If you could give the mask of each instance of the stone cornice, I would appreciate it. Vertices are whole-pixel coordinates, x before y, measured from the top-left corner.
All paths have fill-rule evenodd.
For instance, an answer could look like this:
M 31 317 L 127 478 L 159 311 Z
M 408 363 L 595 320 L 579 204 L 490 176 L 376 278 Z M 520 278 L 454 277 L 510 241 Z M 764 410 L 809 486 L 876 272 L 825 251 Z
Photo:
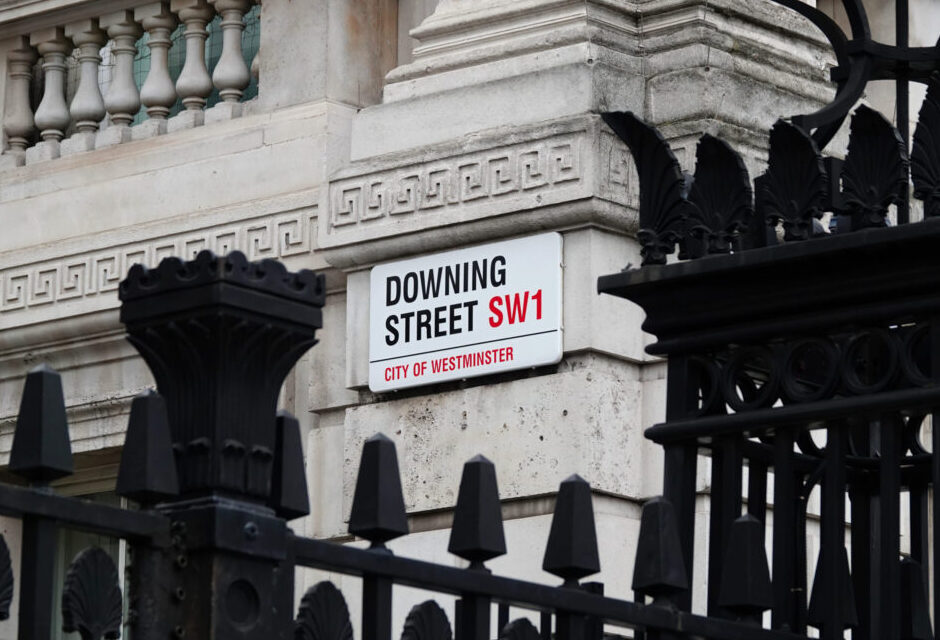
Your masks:
M 647 55 L 657 48 L 646 41 L 662 35 L 668 35 L 696 23 L 703 25 L 729 21 L 785 35 L 786 39 L 819 50 L 822 55 L 830 49 L 828 43 L 810 23 L 794 12 L 766 0 L 586 0 L 517 0 L 513 2 L 488 2 L 471 11 L 461 4 L 449 9 L 443 1 L 436 11 L 410 34 L 421 43 L 415 48 L 413 62 L 393 70 L 386 78 L 389 85 L 539 50 L 554 49 L 583 41 L 598 42 L 630 54 Z M 766 49 L 767 38 L 757 38 L 751 44 Z
M 49 27 L 58 26 L 86 18 L 95 18 L 108 13 L 130 8 L 142 4 L 141 0 L 0 0 L 0 40 L 28 33 Z
M 400 256 L 421 245 L 426 250 L 468 241 L 468 235 L 479 234 L 481 239 L 500 235 L 499 227 L 513 225 L 516 231 L 569 227 L 591 221 L 627 230 L 632 229 L 632 216 L 623 208 L 632 206 L 632 174 L 626 149 L 595 116 L 586 115 L 534 126 L 488 132 L 471 141 L 434 145 L 411 154 L 394 154 L 354 164 L 331 180 L 326 213 L 319 218 L 318 248 L 331 265 L 346 269 Z M 442 228 L 452 229 L 452 233 L 441 234 Z
M 156 266 L 162 258 L 170 256 L 192 256 L 206 248 L 222 255 L 232 250 L 244 251 L 252 261 L 268 257 L 281 259 L 310 255 L 313 247 L 313 220 L 317 215 L 318 189 L 309 192 L 202 214 L 198 218 L 202 225 L 189 214 L 186 221 L 169 220 L 147 227 L 117 231 L 94 238 L 7 255 L 4 268 L 0 269 L 0 329 L 4 329 L 4 338 L 0 343 L 0 352 L 9 349 L 10 329 L 44 322 L 68 315 L 75 316 L 117 309 L 117 285 L 134 263 Z

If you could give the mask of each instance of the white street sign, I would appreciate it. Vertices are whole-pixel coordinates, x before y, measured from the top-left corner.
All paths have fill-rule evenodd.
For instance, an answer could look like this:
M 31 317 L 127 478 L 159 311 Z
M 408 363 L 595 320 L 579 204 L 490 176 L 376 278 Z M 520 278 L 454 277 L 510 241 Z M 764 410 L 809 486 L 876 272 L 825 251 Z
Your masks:
M 371 270 L 370 299 L 369 388 L 374 391 L 385 391 L 560 362 L 562 354 L 562 239 L 559 233 L 546 234 L 447 252 L 376 266 Z

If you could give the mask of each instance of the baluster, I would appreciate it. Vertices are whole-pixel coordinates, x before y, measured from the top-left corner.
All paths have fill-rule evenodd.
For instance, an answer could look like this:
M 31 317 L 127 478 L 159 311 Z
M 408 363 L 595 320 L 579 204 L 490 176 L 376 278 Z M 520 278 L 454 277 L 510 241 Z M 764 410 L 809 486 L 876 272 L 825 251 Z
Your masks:
M 135 21 L 133 11 L 126 10 L 106 15 L 100 19 L 100 26 L 107 30 L 108 37 L 113 41 L 112 52 L 114 59 L 114 71 L 110 87 L 104 101 L 105 106 L 110 116 L 110 126 L 99 133 L 96 143 L 99 148 L 125 142 L 131 139 L 130 125 L 141 106 L 140 96 L 135 82 L 133 65 L 137 52 L 136 43 L 143 33 L 141 26 Z
M 176 84 L 176 91 L 181 98 L 186 110 L 171 125 L 171 130 L 200 126 L 204 121 L 204 107 L 213 87 L 206 65 L 205 56 L 205 44 L 208 34 L 206 27 L 214 14 L 212 7 L 207 4 L 207 0 L 171 0 L 171 10 L 178 14 L 180 21 L 186 25 L 184 35 L 186 46 L 186 55 L 184 65 Z
M 222 101 L 207 113 L 207 120 L 229 119 L 240 116 L 242 112 L 240 102 L 244 91 L 250 83 L 251 78 L 249 69 L 244 60 L 242 49 L 242 33 L 245 27 L 243 20 L 244 15 L 250 8 L 250 0 L 209 0 L 222 17 L 221 25 L 223 42 L 221 55 L 213 72 L 212 79 L 214 86 L 218 89 Z
M 80 66 L 80 74 L 79 85 L 70 106 L 71 115 L 78 131 L 62 143 L 62 154 L 66 154 L 93 150 L 100 121 L 104 119 L 106 112 L 104 102 L 98 83 L 98 71 L 101 60 L 99 53 L 101 48 L 107 41 L 107 34 L 99 28 L 98 19 L 90 19 L 68 24 L 65 28 L 65 34 L 77 47 Z
M 30 44 L 28 36 L 20 36 L 17 41 L 17 46 L 7 54 L 8 66 L 8 90 L 4 116 L 3 129 L 9 144 L 9 149 L 4 152 L 0 166 L 22 166 L 25 161 L 25 151 L 35 131 L 35 124 L 31 107 L 29 92 L 33 66 L 38 57 L 36 51 Z
M 178 23 L 176 16 L 171 12 L 167 2 L 154 2 L 134 9 L 134 19 L 142 23 L 143 29 L 150 35 L 147 44 L 150 50 L 150 69 L 140 92 L 140 100 L 146 107 L 149 120 L 133 128 L 132 137 L 137 139 L 166 133 L 166 120 L 172 107 L 176 100 L 175 88 L 169 72 L 168 54 L 171 44 L 171 33 Z
M 42 141 L 27 151 L 27 162 L 46 160 L 60 157 L 60 143 L 70 123 L 70 113 L 65 99 L 66 57 L 72 50 L 72 43 L 66 39 L 62 28 L 55 27 L 33 33 L 30 37 L 30 43 L 37 48 L 42 57 L 45 80 L 43 97 L 35 113 L 35 122 L 40 131 Z

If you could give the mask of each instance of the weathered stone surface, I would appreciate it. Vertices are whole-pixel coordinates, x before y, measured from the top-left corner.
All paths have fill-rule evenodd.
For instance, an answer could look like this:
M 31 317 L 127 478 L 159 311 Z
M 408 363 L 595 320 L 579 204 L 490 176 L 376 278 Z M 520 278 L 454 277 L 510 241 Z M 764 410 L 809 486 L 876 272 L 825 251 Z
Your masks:
M 62 156 L 66 156 L 78 153 L 82 153 L 92 151 L 96 148 L 96 132 L 76 132 L 71 136 L 63 140 L 60 147 L 60 152 Z
M 643 441 L 641 425 L 642 386 L 637 365 L 594 355 L 571 356 L 558 365 L 558 373 L 517 379 L 500 384 L 471 386 L 465 389 L 404 398 L 380 397 L 380 401 L 347 409 L 344 425 L 346 433 L 344 474 L 346 506 L 348 512 L 361 442 L 380 430 L 396 441 L 403 479 L 407 510 L 420 511 L 454 505 L 461 463 L 479 452 L 494 462 L 498 470 L 502 498 L 536 495 L 554 491 L 558 482 L 576 471 L 591 482 L 593 488 L 625 496 L 639 496 L 644 470 L 643 448 L 653 446 Z

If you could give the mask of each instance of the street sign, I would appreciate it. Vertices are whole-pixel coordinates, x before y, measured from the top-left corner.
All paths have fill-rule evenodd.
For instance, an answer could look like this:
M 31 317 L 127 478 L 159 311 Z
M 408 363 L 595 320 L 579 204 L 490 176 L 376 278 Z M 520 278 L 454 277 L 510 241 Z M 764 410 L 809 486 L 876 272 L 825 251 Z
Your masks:
M 562 237 L 557 232 L 420 257 L 376 266 L 371 270 L 370 307 L 369 388 L 374 391 L 386 391 L 555 363 L 562 357 Z

